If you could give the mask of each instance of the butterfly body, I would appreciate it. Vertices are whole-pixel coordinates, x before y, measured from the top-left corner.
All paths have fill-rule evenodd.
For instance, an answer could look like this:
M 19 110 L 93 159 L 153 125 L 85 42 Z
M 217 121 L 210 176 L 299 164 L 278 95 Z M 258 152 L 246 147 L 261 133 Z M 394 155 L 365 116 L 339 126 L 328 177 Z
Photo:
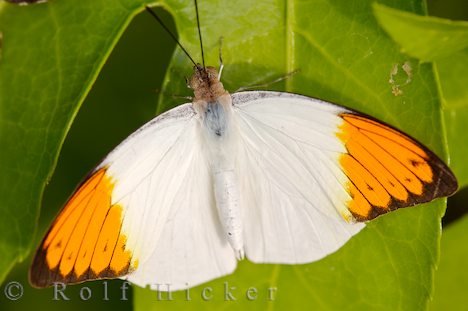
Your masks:
M 216 205 L 224 233 L 237 258 L 241 260 L 244 256 L 242 223 L 240 207 L 240 197 L 237 170 L 236 155 L 239 148 L 238 131 L 235 122 L 231 96 L 223 87 L 218 78 L 218 74 L 215 69 L 211 67 L 206 68 L 194 67 L 195 73 L 191 80 L 191 87 L 195 90 L 195 94 L 201 94 L 195 99 L 193 104 L 199 118 L 202 135 L 201 139 L 210 169 L 210 173 L 213 181 L 213 187 Z

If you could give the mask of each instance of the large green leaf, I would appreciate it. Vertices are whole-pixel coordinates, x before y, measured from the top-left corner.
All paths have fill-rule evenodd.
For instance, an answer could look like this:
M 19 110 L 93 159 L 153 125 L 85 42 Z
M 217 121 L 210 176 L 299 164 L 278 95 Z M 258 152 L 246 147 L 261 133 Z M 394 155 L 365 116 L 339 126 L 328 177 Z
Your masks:
M 456 22 L 411 14 L 386 8 L 381 6 L 375 6 L 376 13 L 383 26 L 396 42 L 402 44 L 403 49 L 423 59 L 434 59 L 434 67 L 438 69 L 438 74 L 444 99 L 444 116 L 447 132 L 447 137 L 452 165 L 461 186 L 466 186 L 468 182 L 468 146 L 466 142 L 466 124 L 468 120 L 468 77 L 466 73 L 468 69 L 468 50 L 464 44 L 468 37 L 468 22 Z M 439 310 L 458 309 L 467 303 L 465 288 L 468 282 L 468 276 L 463 267 L 468 259 L 468 253 L 465 246 L 468 239 L 468 217 L 467 216 L 444 228 L 441 245 L 441 260 L 435 279 L 435 290 L 434 299 L 431 305 L 431 310 Z M 453 203 L 461 208 L 466 208 L 466 189 Z M 434 37 L 445 38 L 444 43 L 434 39 Z M 407 45 L 415 36 L 420 39 Z M 456 25 L 457 32 L 452 31 Z
M 133 19 L 116 45 L 99 74 L 74 121 L 65 140 L 53 176 L 45 189 L 36 238 L 37 244 L 48 228 L 54 216 L 81 179 L 116 145 L 142 124 L 154 117 L 154 108 L 158 94 L 154 91 L 160 88 L 175 44 L 149 14 L 142 12 Z M 104 287 L 102 282 L 89 282 L 80 286 L 68 286 L 65 293 L 72 301 L 55 301 L 53 288 L 38 290 L 28 286 L 28 270 L 32 260 L 31 256 L 15 267 L 8 275 L 3 286 L 13 281 L 23 284 L 25 293 L 19 301 L 9 301 L 2 292 L 0 296 L 0 310 L 5 311 L 25 310 L 36 308 L 46 308 L 50 311 L 75 310 L 101 311 L 105 309 L 131 310 L 133 304 L 131 290 L 126 295 L 129 300 L 122 301 L 121 281 L 108 282 L 108 301 L 103 302 Z M 91 300 L 81 301 L 79 294 L 83 285 L 91 289 L 93 294 Z M 157 10 L 169 26 L 173 25 L 169 14 L 161 10 Z
M 398 47 L 381 31 L 373 18 L 370 1 L 349 1 L 315 0 L 307 2 L 295 1 L 267 1 L 253 4 L 247 0 L 231 1 L 201 1 L 201 16 L 208 63 L 217 65 L 218 37 L 224 36 L 223 58 L 226 64 L 223 80 L 229 90 L 270 80 L 296 69 L 302 70 L 285 83 L 271 87 L 322 98 L 362 110 L 401 128 L 428 145 L 440 155 L 444 154 L 443 131 L 431 131 L 433 127 L 441 130 L 441 105 L 437 91 L 437 81 L 430 65 L 421 65 L 400 53 Z M 0 192 L 3 201 L 0 210 L 2 254 L 12 253 L 11 258 L 1 257 L 0 268 L 3 275 L 14 260 L 26 253 L 29 247 L 42 189 L 53 168 L 60 145 L 74 115 L 110 50 L 133 15 L 141 9 L 141 1 L 112 1 L 83 0 L 78 2 L 60 1 L 26 7 L 1 6 L 0 11 L 0 31 L 4 33 L 3 56 L 0 66 L 0 140 L 2 151 Z M 204 308 L 266 307 L 283 308 L 316 307 L 322 309 L 346 308 L 399 309 L 415 309 L 425 305 L 430 294 L 440 232 L 440 218 L 444 208 L 443 201 L 392 213 L 376 220 L 338 252 L 317 263 L 296 266 L 258 265 L 242 262 L 234 275 L 191 290 L 192 301 L 184 302 L 184 293 L 177 294 L 175 302 L 157 302 L 157 293 L 136 289 L 136 309 L 169 308 Z M 174 15 L 182 42 L 199 59 L 198 47 L 192 1 L 167 1 L 163 5 Z M 188 95 L 182 75 L 189 75 L 191 66 L 182 53 L 176 52 L 166 82 L 165 94 Z M 384 3 L 398 8 L 424 14 L 424 4 L 418 0 L 393 0 Z M 406 61 L 412 69 L 411 82 L 401 87 L 402 95 L 393 95 L 395 84 L 405 84 L 407 77 L 401 67 Z M 223 281 L 235 287 L 236 302 L 224 302 Z M 214 298 L 211 302 L 200 301 L 200 289 L 212 285 Z M 254 302 L 246 301 L 245 290 L 256 286 L 260 297 Z M 162 111 L 174 105 L 175 101 L 167 96 L 162 96 L 158 110 Z M 267 301 L 268 287 L 276 287 L 275 301 Z M 396 63 L 400 71 L 393 84 L 388 82 Z
M 216 5 L 200 2 L 202 28 L 208 64 L 217 65 L 219 36 L 224 36 L 223 57 L 226 65 L 223 78 L 226 87 L 231 90 L 274 79 L 296 69 L 301 72 L 275 88 L 321 98 L 346 105 L 364 111 L 402 128 L 428 145 L 443 156 L 444 133 L 441 123 L 441 104 L 437 91 L 438 87 L 431 65 L 423 65 L 399 52 L 399 47 L 382 32 L 374 20 L 370 1 L 331 1 L 327 0 L 301 1 L 272 1 L 259 3 L 220 1 Z M 135 307 L 142 310 L 186 308 L 190 309 L 209 308 L 267 307 L 280 309 L 313 307 L 321 309 L 355 308 L 380 309 L 418 309 L 425 306 L 431 293 L 433 269 L 437 258 L 443 202 L 439 202 L 393 213 L 370 223 L 366 229 L 338 252 L 316 263 L 295 266 L 275 265 L 256 265 L 243 261 L 233 275 L 200 286 L 190 291 L 191 301 L 186 301 L 186 292 L 173 294 L 174 302 L 160 301 L 156 293 L 137 288 L 135 292 Z M 166 2 L 176 21 L 183 44 L 200 60 L 194 9 L 183 2 Z M 166 94 L 188 94 L 180 77 L 182 72 L 188 75 L 190 65 L 182 53 L 178 52 L 173 59 L 166 83 Z M 392 6 L 419 13 L 424 13 L 424 4 L 419 1 L 386 1 Z M 412 81 L 401 87 L 402 94 L 396 97 L 392 92 L 396 84 L 404 85 L 408 77 L 401 68 L 405 62 Z M 224 283 L 235 288 L 236 302 L 225 302 Z M 163 111 L 176 104 L 171 98 L 162 96 L 158 111 Z M 247 301 L 246 292 L 251 286 L 259 290 L 259 298 L 255 301 Z M 201 295 L 206 286 L 213 288 L 213 300 L 204 302 Z M 268 287 L 277 287 L 275 302 L 268 301 Z M 388 83 L 396 64 L 401 72 L 395 75 L 395 83 Z
M 3 280 L 10 267 L 29 253 L 43 190 L 53 171 L 61 144 L 80 105 L 88 92 L 107 56 L 130 20 L 141 8 L 141 1 L 117 1 L 113 4 L 103 0 L 88 0 L 76 5 L 68 1 L 54 1 L 50 3 L 27 6 L 21 6 L 0 2 L 0 31 L 3 35 L 2 56 L 0 63 L 0 200 L 0 280 Z

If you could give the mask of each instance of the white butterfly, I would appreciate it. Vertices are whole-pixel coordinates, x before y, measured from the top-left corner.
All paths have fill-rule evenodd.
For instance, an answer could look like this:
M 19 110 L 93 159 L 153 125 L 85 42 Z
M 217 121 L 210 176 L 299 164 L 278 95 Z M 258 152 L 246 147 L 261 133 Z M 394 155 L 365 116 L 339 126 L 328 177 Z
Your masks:
M 71 198 L 51 227 L 36 255 L 31 271 L 31 283 L 42 288 L 58 281 L 72 283 L 98 278 L 121 277 L 141 286 L 170 283 L 170 290 L 184 289 L 233 272 L 239 259 L 246 258 L 256 263 L 276 263 L 291 264 L 312 262 L 334 252 L 364 227 L 363 221 L 399 207 L 409 206 L 453 193 L 457 187 L 455 178 L 448 168 L 430 151 L 404 134 L 359 113 L 316 99 L 289 93 L 261 91 L 235 93 L 231 95 L 225 91 L 214 68 L 197 66 L 190 83 L 195 93 L 194 101 L 175 108 L 157 117 L 136 131 L 109 154 Z

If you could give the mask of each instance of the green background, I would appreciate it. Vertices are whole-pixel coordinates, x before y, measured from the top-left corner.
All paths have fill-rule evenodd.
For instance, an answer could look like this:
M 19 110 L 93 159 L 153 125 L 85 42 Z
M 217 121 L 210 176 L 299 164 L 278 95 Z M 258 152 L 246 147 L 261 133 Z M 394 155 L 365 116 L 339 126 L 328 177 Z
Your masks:
M 125 137 L 154 116 L 159 94 L 175 45 L 149 15 L 144 12 L 134 18 L 109 57 L 81 108 L 65 140 L 55 172 L 45 191 L 39 222 L 38 239 L 47 228 L 56 213 L 81 179 L 94 165 Z M 112 297 L 121 297 L 119 288 L 121 281 L 109 281 L 109 301 L 103 301 L 103 293 L 102 284 L 97 282 L 87 284 L 93 291 L 93 298 L 85 302 L 78 299 L 78 289 L 72 288 L 66 289 L 71 301 L 51 301 L 53 291 L 49 290 L 38 291 L 27 286 L 27 270 L 31 259 L 27 258 L 24 262 L 16 266 L 8 276 L 4 284 L 13 281 L 18 281 L 25 285 L 24 298 L 17 301 L 10 301 L 0 295 L 0 310 L 20 310 L 41 307 L 46 307 L 51 310 L 63 308 L 81 310 L 84 306 L 90 310 L 132 309 L 132 294 L 130 290 L 129 301 L 121 301 Z M 439 1 L 428 1 L 429 15 L 468 20 L 468 4 L 464 1 Z M 447 236 L 451 237 L 447 243 L 442 242 L 441 262 L 449 266 L 461 261 L 451 262 L 451 259 L 466 256 L 461 247 L 458 252 L 450 253 L 455 248 L 448 245 L 456 243 L 463 244 L 463 239 L 456 239 L 464 232 L 462 223 L 452 223 L 445 228 L 455 227 Z M 456 218 L 466 210 L 466 194 L 462 191 L 455 197 L 450 199 L 447 218 Z M 173 30 L 174 22 L 168 13 L 158 8 L 157 12 Z M 461 277 L 457 279 L 451 279 L 457 286 L 467 288 L 468 281 Z M 188 71 L 175 73 L 171 76 L 183 80 Z M 443 291 L 436 286 L 435 297 L 438 298 L 438 290 Z M 451 292 L 444 286 L 447 296 Z M 450 250 L 444 254 L 444 247 Z M 189 95 L 187 93 L 174 95 Z

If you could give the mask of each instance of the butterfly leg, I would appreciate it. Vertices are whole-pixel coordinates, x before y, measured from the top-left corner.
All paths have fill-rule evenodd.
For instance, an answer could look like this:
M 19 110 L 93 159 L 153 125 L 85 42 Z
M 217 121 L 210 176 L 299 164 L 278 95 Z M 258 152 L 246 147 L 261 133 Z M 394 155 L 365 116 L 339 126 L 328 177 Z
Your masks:
M 191 96 L 187 96 L 175 94 L 171 94 L 160 90 L 161 89 L 156 89 L 153 91 L 157 94 L 160 94 L 165 96 L 169 96 L 175 99 L 182 99 L 187 100 L 191 102 L 193 99 L 193 97 Z
M 296 69 L 288 73 L 273 80 L 259 84 L 243 87 L 240 88 L 235 91 L 235 93 L 238 92 L 255 89 L 268 87 L 269 86 L 276 83 L 280 82 L 289 78 L 300 71 L 300 69 Z
M 221 80 L 221 76 L 224 66 L 223 60 L 222 57 L 222 48 L 223 38 L 222 35 L 219 39 L 219 62 L 220 64 L 218 74 L 218 80 Z

